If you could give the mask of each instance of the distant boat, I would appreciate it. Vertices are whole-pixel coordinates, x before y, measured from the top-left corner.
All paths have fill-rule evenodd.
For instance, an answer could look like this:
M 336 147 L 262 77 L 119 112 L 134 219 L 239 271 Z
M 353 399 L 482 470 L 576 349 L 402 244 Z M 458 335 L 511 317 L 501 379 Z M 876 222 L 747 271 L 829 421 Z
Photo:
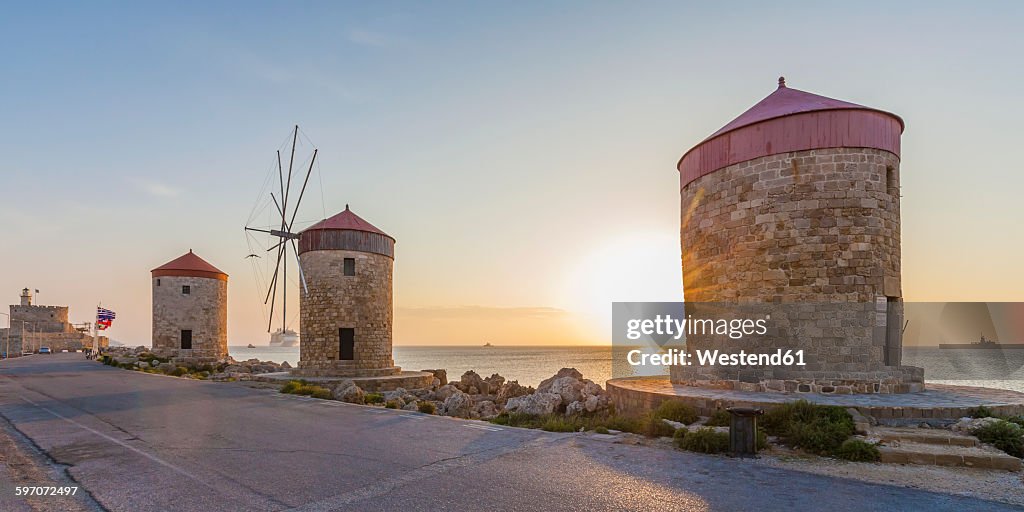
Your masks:
M 269 346 L 274 347 L 294 347 L 299 345 L 299 336 L 296 332 L 289 329 L 279 329 L 273 333 L 272 333 Z
M 1024 344 L 1017 343 L 1015 344 L 1002 344 L 994 340 L 987 339 L 983 333 L 978 341 L 976 342 L 957 344 L 939 344 L 939 349 L 1024 349 Z
M 247 345 L 247 348 L 257 348 L 252 344 L 251 343 Z
M 493 346 L 491 343 L 488 342 L 483 345 L 484 348 L 490 347 L 494 347 Z

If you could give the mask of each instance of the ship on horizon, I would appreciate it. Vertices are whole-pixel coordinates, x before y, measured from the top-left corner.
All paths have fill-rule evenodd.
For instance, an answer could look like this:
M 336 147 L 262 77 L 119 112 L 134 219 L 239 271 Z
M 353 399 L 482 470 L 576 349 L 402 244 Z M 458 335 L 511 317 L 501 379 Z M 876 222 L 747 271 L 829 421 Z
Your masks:
M 287 328 L 283 329 L 279 329 L 272 333 L 269 345 L 271 347 L 294 347 L 299 345 L 299 334 L 292 330 Z
M 979 341 L 967 343 L 939 344 L 939 349 L 1024 349 L 1024 343 L 1018 343 L 1002 344 L 995 340 L 987 339 L 982 332 Z

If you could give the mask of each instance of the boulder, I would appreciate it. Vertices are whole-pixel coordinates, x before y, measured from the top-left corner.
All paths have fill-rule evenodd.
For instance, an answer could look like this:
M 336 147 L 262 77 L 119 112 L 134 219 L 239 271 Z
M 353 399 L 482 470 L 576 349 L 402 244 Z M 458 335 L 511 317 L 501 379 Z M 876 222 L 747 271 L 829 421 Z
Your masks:
M 565 415 L 577 415 L 582 414 L 586 411 L 584 402 L 576 401 L 569 404 L 566 408 Z
M 452 384 L 447 384 L 442 386 L 436 391 L 434 393 L 434 399 L 438 401 L 444 401 L 449 397 L 456 393 L 460 393 L 463 392 Z
M 966 417 L 961 419 L 949 428 L 955 432 L 967 434 L 972 434 L 977 429 L 991 424 L 1000 421 L 998 418 L 989 417 L 979 418 L 972 418 Z
M 571 376 L 556 378 L 548 387 L 548 392 L 559 395 L 563 404 L 567 405 L 573 402 L 580 401 L 584 399 L 583 389 L 585 384 L 578 379 Z
M 349 403 L 364 404 L 365 402 L 365 392 L 360 388 L 350 379 L 345 379 L 335 384 L 332 391 L 333 397 L 337 400 Z
M 172 363 L 166 362 L 168 363 L 160 363 L 156 368 L 165 373 L 173 371 L 176 367 L 176 365 Z
M 511 398 L 506 402 L 505 407 L 506 412 L 516 412 L 534 415 L 543 415 L 550 414 L 556 411 L 561 404 L 561 396 L 557 394 L 537 392 L 538 393 Z
M 410 411 L 418 411 L 419 403 L 416 399 L 412 401 L 408 402 L 402 407 L 403 410 Z
M 442 405 L 442 415 L 469 418 L 473 416 L 473 399 L 467 394 L 460 391 L 451 395 L 445 399 Z
M 483 380 L 489 385 L 489 392 L 496 393 L 506 381 L 504 377 L 496 373 Z
M 446 369 L 425 369 L 420 371 L 433 374 L 435 378 L 441 382 L 436 386 L 440 387 L 448 384 L 446 373 Z
M 461 390 L 472 395 L 489 393 L 489 386 L 486 381 L 482 378 L 473 370 L 469 370 L 463 374 L 457 387 Z
M 500 405 L 504 405 L 510 398 L 518 397 L 528 395 L 533 393 L 533 388 L 522 386 L 516 381 L 511 381 L 503 384 L 498 390 L 495 398 L 495 402 Z
M 475 416 L 483 420 L 489 420 L 498 416 L 499 414 L 498 408 L 494 402 L 489 400 L 484 400 L 475 404 L 473 410 Z
M 283 369 L 290 369 L 293 367 L 286 361 L 285 361 L 279 366 Z
M 399 387 L 392 391 L 387 391 L 383 393 L 385 400 L 401 399 L 405 402 L 404 398 L 407 392 L 404 388 Z
M 588 379 L 583 379 L 584 386 L 582 391 L 585 396 L 600 396 L 605 393 L 604 389 L 598 384 Z
M 562 368 L 553 376 L 541 382 L 537 389 L 538 392 L 549 392 L 553 382 L 561 378 L 571 377 L 577 380 L 583 380 L 583 375 L 574 368 Z

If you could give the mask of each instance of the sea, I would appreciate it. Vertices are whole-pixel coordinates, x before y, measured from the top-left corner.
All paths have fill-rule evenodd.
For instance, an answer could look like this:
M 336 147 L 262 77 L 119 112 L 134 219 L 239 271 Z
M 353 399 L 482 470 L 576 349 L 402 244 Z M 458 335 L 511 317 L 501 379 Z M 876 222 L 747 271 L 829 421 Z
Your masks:
M 584 377 L 603 384 L 609 378 L 629 376 L 630 366 L 623 363 L 627 348 L 606 346 L 491 346 L 394 346 L 395 364 L 406 370 L 446 369 L 449 380 L 457 380 L 465 371 L 472 370 L 484 377 L 497 373 L 509 380 L 517 380 L 521 385 L 535 386 L 564 367 L 576 368 Z M 903 365 L 925 367 L 926 382 L 991 387 L 1024 392 L 1024 350 L 1004 349 L 940 349 L 936 347 L 905 347 L 903 353 Z M 299 359 L 299 347 L 231 346 L 228 351 L 237 361 L 254 358 L 296 365 Z

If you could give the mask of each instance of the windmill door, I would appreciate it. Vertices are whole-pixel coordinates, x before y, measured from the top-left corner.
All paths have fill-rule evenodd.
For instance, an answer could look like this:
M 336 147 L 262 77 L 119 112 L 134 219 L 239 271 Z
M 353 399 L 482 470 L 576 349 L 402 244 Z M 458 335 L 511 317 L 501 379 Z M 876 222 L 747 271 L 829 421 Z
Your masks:
M 354 360 L 354 328 L 340 328 L 339 331 L 340 346 L 339 355 L 340 360 Z

